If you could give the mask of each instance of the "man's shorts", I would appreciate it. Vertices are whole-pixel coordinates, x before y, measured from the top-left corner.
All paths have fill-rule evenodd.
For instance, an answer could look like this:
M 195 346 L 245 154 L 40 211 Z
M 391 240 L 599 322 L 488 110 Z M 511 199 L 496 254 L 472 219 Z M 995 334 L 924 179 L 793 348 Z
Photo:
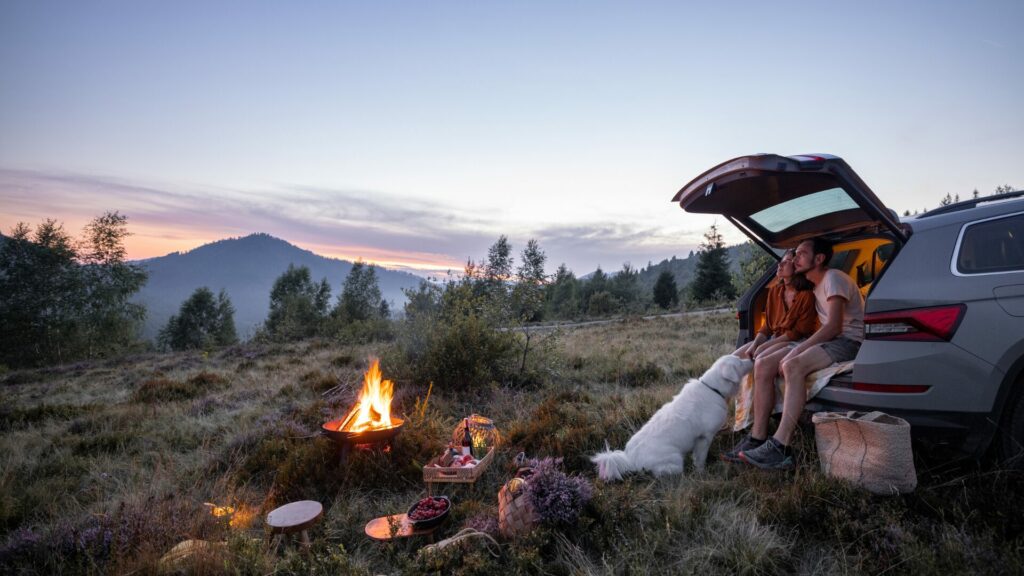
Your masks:
M 861 345 L 860 341 L 853 340 L 844 336 L 843 335 L 819 345 L 829 356 L 833 362 L 838 363 L 849 361 L 854 359 Z

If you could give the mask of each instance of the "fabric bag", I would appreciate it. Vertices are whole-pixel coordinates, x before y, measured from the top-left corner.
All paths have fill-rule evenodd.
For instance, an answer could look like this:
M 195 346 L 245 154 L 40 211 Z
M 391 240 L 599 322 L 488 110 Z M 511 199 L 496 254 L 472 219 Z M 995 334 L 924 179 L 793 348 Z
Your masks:
M 506 538 L 514 538 L 525 534 L 533 530 L 540 521 L 527 488 L 529 477 L 533 472 L 532 468 L 525 467 L 519 469 L 513 478 L 504 484 L 498 493 L 499 513 L 499 532 Z
M 813 414 L 812 421 L 814 425 L 817 450 L 823 473 L 830 476 L 848 480 L 876 494 L 912 493 L 918 483 L 914 466 L 909 423 L 902 419 L 878 411 L 868 412 L 844 412 L 825 412 Z

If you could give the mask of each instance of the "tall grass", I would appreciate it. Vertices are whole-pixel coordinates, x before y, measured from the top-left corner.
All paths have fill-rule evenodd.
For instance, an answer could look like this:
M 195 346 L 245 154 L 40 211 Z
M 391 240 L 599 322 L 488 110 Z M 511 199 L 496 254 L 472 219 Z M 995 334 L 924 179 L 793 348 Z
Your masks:
M 427 386 L 399 379 L 394 411 L 407 422 L 389 452 L 356 450 L 342 467 L 337 447 L 319 435 L 319 424 L 343 415 L 355 398 L 369 355 L 388 357 L 387 344 L 343 345 L 320 341 L 276 345 L 244 344 L 209 356 L 198 353 L 161 354 L 4 375 L 0 427 L 0 573 L 126 574 L 159 572 L 161 556 L 186 538 L 222 542 L 176 567 L 199 574 L 329 573 L 334 574 L 766 574 L 789 573 L 1015 573 L 1024 560 L 1024 482 L 1018 472 L 963 469 L 923 476 L 915 494 L 881 498 L 819 474 L 811 434 L 799 436 L 800 469 L 791 474 L 765 474 L 712 460 L 705 472 L 661 479 L 638 473 L 616 484 L 597 483 L 589 457 L 608 443 L 619 447 L 689 379 L 733 347 L 735 320 L 725 314 L 682 319 L 634 320 L 561 333 L 546 379 L 529 388 L 482 381 L 452 391 L 436 381 L 427 402 Z M 362 528 L 373 516 L 401 512 L 424 494 L 421 466 L 441 449 L 459 418 L 473 411 L 494 417 L 506 440 L 491 467 L 474 486 L 439 486 L 455 500 L 451 520 L 438 536 L 451 536 L 465 523 L 491 527 L 497 515 L 496 492 L 515 469 L 514 454 L 562 458 L 565 469 L 594 481 L 594 497 L 574 526 L 544 529 L 492 551 L 471 542 L 430 554 L 418 553 L 425 541 L 414 539 L 382 544 L 366 539 Z M 263 516 L 273 507 L 300 498 L 324 503 L 324 519 L 311 531 L 313 550 L 303 555 L 293 543 L 276 553 L 263 546 Z M 213 517 L 206 502 L 236 507 L 235 523 Z M 712 456 L 737 440 L 723 433 L 712 446 Z

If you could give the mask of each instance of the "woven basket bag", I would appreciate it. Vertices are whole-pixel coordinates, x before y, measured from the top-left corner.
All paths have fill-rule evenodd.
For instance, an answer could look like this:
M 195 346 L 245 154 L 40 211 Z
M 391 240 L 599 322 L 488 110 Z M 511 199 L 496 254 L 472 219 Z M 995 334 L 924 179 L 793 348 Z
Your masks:
M 514 478 L 502 486 L 498 493 L 499 513 L 499 532 L 506 538 L 514 538 L 525 534 L 533 530 L 539 523 L 539 518 L 525 485 L 532 470 L 522 467 L 516 474 Z M 524 483 L 515 495 L 510 485 L 514 479 L 522 479 Z
M 814 414 L 812 421 L 814 425 L 817 450 L 823 474 L 851 481 L 873 493 L 887 495 L 912 492 L 918 484 L 914 465 L 909 423 L 902 419 L 878 411 L 868 412 L 826 412 Z

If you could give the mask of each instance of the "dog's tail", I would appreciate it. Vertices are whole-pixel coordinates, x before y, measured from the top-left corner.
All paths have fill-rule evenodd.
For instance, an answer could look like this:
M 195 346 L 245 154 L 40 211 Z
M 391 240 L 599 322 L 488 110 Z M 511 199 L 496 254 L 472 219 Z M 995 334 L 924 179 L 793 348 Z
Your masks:
M 605 481 L 616 481 L 621 480 L 624 474 L 634 470 L 632 459 L 625 451 L 608 449 L 606 442 L 606 450 L 593 456 L 591 459 L 597 466 L 599 477 Z

